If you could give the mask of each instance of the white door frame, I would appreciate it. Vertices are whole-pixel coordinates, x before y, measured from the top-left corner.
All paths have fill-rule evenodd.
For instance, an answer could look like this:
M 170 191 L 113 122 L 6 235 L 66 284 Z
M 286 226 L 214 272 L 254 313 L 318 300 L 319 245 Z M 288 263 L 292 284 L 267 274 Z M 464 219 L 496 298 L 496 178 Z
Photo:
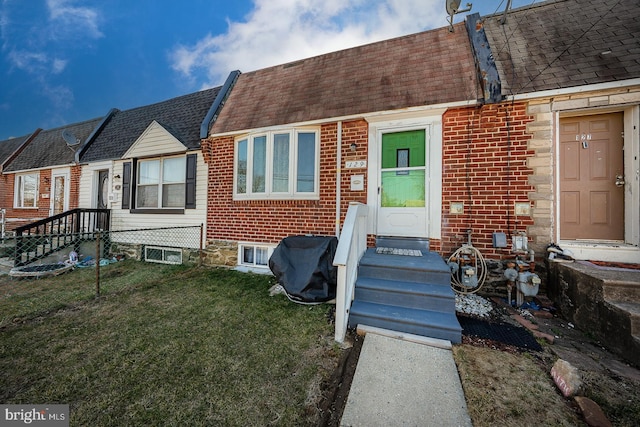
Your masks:
M 70 168 L 61 168 L 59 169 L 51 169 L 50 196 L 50 201 L 49 216 L 52 216 L 54 211 L 55 197 L 55 193 L 56 177 L 64 177 L 64 181 L 63 206 L 63 212 L 69 210 L 70 178 Z
M 442 173 L 442 115 L 445 110 L 432 111 L 429 116 L 413 114 L 409 115 L 398 115 L 368 118 L 369 126 L 367 185 L 367 205 L 369 206 L 370 218 L 368 226 L 368 233 L 378 235 L 378 214 L 379 198 L 378 189 L 380 185 L 380 155 L 382 134 L 412 130 L 425 129 L 426 156 L 428 160 L 426 177 L 427 209 L 427 224 L 425 236 L 414 236 L 441 239 Z

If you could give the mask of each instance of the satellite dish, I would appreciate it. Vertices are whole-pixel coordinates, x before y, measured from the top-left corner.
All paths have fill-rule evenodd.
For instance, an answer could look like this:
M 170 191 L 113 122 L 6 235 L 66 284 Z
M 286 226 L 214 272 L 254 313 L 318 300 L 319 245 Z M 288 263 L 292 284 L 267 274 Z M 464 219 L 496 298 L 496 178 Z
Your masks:
M 459 8 L 460 4 L 460 0 L 446 0 L 446 10 L 448 15 L 452 16 L 456 14 Z
M 64 129 L 62 132 L 62 136 L 65 141 L 66 141 L 67 145 L 71 147 L 72 146 L 78 145 L 81 141 L 70 131 L 68 129 Z
M 460 0 L 445 0 L 446 11 L 449 16 L 447 19 L 450 25 L 449 31 L 452 32 L 454 31 L 453 24 L 453 19 L 454 15 L 461 13 L 470 11 L 472 7 L 471 3 L 466 3 L 466 9 L 460 9 Z

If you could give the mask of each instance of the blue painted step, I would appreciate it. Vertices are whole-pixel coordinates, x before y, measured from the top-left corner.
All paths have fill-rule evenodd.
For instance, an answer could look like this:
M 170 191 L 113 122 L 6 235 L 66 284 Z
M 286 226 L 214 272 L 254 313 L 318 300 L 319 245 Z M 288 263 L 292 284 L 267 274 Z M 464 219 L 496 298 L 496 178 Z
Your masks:
M 381 279 L 398 280 L 410 282 L 438 284 L 450 288 L 451 273 L 449 268 L 440 255 L 432 252 L 423 252 L 423 256 L 409 256 L 382 254 L 377 254 L 374 248 L 369 248 L 361 259 L 358 269 L 358 277 L 373 277 Z
M 388 305 L 354 300 L 351 309 L 349 317 L 349 327 L 355 327 L 361 324 L 402 332 L 440 339 L 448 340 L 455 344 L 461 343 L 461 328 L 454 313 L 447 313 Z
M 461 328 L 455 315 L 455 294 L 450 285 L 451 276 L 450 269 L 439 254 L 428 251 L 428 240 L 401 238 L 378 238 L 377 245 L 385 248 L 421 250 L 422 256 L 413 256 L 377 253 L 375 248 L 368 248 L 359 264 L 354 297 L 349 316 L 349 327 L 354 328 L 361 324 L 435 338 L 448 340 L 454 343 L 461 343 Z
M 358 277 L 355 289 L 355 299 L 361 301 L 367 302 L 382 303 L 402 307 L 445 312 L 455 312 L 455 298 L 449 286 L 436 285 L 427 283 L 423 283 L 396 281 L 367 277 Z

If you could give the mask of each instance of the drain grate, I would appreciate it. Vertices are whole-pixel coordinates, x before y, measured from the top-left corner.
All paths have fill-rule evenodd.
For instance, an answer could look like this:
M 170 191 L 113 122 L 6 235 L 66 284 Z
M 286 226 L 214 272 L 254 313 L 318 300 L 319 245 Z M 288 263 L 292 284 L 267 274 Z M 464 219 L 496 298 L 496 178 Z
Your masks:
M 375 249 L 377 254 L 388 254 L 393 255 L 410 256 L 419 257 L 423 256 L 422 251 L 420 250 L 411 249 L 393 248 L 383 247 L 379 247 Z

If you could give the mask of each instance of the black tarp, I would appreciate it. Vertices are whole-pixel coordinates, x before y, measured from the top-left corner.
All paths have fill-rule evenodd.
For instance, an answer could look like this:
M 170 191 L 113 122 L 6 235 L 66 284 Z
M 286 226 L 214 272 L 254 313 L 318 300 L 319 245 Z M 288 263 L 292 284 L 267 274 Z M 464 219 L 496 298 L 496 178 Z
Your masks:
M 290 298 L 295 301 L 306 302 L 325 302 L 335 298 L 337 281 L 337 269 L 332 265 L 338 241 L 336 237 L 326 236 L 290 236 L 283 239 L 276 248 L 269 260 L 269 266 L 279 283 L 285 290 Z

